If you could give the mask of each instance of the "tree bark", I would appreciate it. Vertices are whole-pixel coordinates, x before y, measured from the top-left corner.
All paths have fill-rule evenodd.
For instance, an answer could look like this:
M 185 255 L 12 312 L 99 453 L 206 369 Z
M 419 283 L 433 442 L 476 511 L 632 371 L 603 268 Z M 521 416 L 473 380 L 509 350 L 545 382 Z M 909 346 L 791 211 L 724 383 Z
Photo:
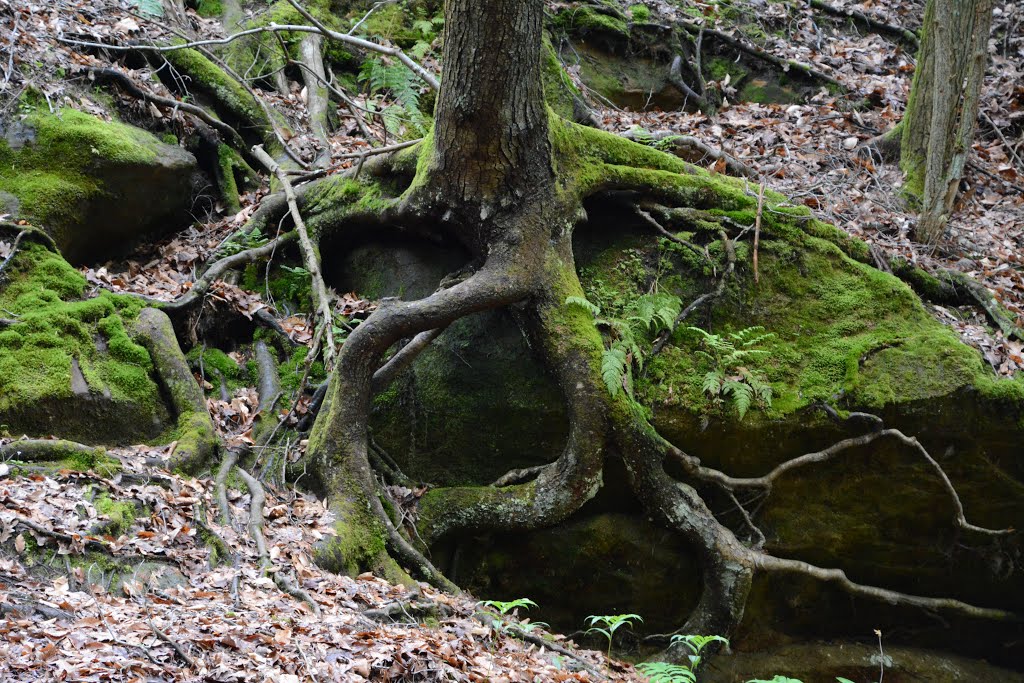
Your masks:
M 993 0 L 928 0 L 923 29 L 924 36 L 903 126 L 901 145 L 901 167 L 906 175 L 908 191 L 922 202 L 917 232 L 920 241 L 934 245 L 941 239 L 952 208 L 972 143 L 987 58 L 987 48 L 993 10 Z
M 445 5 L 444 76 L 439 93 L 434 134 L 434 150 L 429 166 L 430 185 L 440 200 L 472 208 L 482 222 L 499 211 L 509 211 L 542 187 L 550 187 L 554 178 L 548 134 L 548 117 L 544 102 L 541 75 L 541 53 L 544 6 L 542 0 L 449 0 Z

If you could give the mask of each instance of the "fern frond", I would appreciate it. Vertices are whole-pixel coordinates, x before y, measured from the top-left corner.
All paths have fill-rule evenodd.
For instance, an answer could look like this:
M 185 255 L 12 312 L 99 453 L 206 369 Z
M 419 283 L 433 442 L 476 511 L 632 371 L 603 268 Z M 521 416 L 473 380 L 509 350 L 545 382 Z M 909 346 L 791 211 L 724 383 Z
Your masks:
M 723 393 L 730 395 L 732 404 L 734 405 L 739 415 L 741 421 L 752 404 L 754 397 L 754 389 L 748 384 L 732 379 L 726 379 L 723 385 Z
M 583 308 L 596 317 L 596 316 L 600 315 L 600 308 L 588 300 L 584 297 L 576 296 L 568 296 L 565 300 L 565 305 L 575 305 Z
M 723 373 L 719 369 L 706 373 L 702 383 L 702 390 L 713 397 L 717 397 L 721 394 L 724 377 Z
M 625 372 L 627 355 L 625 349 L 614 347 L 603 352 L 602 359 L 602 377 L 611 396 L 615 397 L 622 388 L 622 382 Z

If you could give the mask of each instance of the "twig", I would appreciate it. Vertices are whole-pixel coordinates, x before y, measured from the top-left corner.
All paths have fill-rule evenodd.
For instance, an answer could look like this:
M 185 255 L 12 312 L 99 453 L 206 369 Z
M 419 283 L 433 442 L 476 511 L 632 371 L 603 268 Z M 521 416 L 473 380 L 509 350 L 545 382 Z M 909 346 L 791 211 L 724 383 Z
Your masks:
M 181 659 L 190 667 L 197 670 L 201 668 L 199 662 L 194 658 L 177 642 L 155 625 L 152 620 L 147 620 L 148 625 L 154 634 L 161 640 L 170 646 Z
M 320 315 L 325 332 L 328 354 L 325 364 L 329 370 L 337 353 L 332 332 L 333 318 L 330 307 L 330 301 L 322 275 L 314 246 L 311 241 L 299 209 L 295 192 L 285 172 L 266 152 L 259 144 L 251 148 L 254 154 L 271 174 L 275 174 L 282 185 L 298 236 L 306 267 L 311 276 L 314 305 Z
M 98 68 L 94 67 L 89 69 L 90 74 L 94 75 L 97 79 L 116 81 L 131 94 L 138 98 L 171 108 L 190 113 L 217 130 L 227 137 L 232 145 L 241 153 L 248 156 L 248 149 L 240 135 L 234 128 L 208 113 L 203 107 L 155 94 L 143 88 L 128 75 L 114 68 Z
M 726 252 L 727 266 L 720 277 L 714 290 L 703 294 L 682 310 L 673 322 L 670 330 L 663 331 L 655 342 L 651 352 L 652 356 L 659 354 L 672 336 L 680 324 L 688 318 L 691 313 L 699 307 L 720 297 L 724 291 L 727 280 L 734 273 L 736 259 L 734 246 L 723 228 L 719 234 Z

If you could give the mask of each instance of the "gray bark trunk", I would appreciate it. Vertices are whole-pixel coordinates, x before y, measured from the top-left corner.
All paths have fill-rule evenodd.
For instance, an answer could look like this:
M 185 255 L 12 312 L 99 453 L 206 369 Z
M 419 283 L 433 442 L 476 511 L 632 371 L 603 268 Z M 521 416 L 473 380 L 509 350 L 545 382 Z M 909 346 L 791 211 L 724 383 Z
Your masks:
M 924 35 L 903 128 L 901 144 L 901 165 L 907 177 L 907 190 L 921 199 L 921 212 L 917 229 L 919 241 L 934 245 L 942 238 L 972 143 L 987 58 L 987 48 L 993 9 L 993 0 L 929 0 L 924 19 Z

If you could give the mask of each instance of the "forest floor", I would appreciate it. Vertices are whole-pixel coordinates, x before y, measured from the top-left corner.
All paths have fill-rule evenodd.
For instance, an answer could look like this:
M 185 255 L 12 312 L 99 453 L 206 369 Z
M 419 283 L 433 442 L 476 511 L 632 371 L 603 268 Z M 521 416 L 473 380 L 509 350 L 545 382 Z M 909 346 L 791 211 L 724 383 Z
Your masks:
M 265 535 L 273 567 L 289 567 L 320 610 L 281 592 L 265 571 L 248 532 L 250 494 L 229 487 L 233 521 L 223 526 L 214 519 L 216 484 L 210 479 L 184 479 L 158 467 L 169 454 L 142 446 L 111 451 L 124 468 L 111 476 L 64 471 L 15 472 L 0 462 L 0 543 L 14 542 L 15 554 L 0 555 L 0 680 L 92 680 L 273 681 L 390 680 L 463 680 L 480 681 L 641 680 L 631 667 L 586 650 L 568 655 L 511 636 L 468 597 L 451 597 L 425 587 L 409 590 L 368 575 L 352 578 L 325 573 L 310 563 L 312 545 L 330 530 L 323 503 L 291 490 L 267 490 Z M 856 148 L 899 121 L 909 90 L 914 54 L 883 35 L 853 32 L 830 15 L 808 9 L 803 3 L 752 2 L 759 20 L 773 29 L 785 24 L 787 36 L 756 41 L 771 53 L 813 64 L 845 85 L 848 96 L 821 93 L 805 104 L 730 103 L 712 117 L 687 112 L 629 112 L 607 107 L 598 110 L 599 123 L 608 130 L 692 135 L 748 164 L 769 186 L 812 208 L 818 216 L 871 244 L 880 263 L 895 254 L 930 270 L 943 267 L 959 270 L 982 282 L 1024 325 L 1024 8 L 1015 2 L 997 3 L 991 61 L 983 91 L 979 129 L 949 239 L 933 250 L 912 241 L 913 216 L 897 193 L 902 181 L 898 168 L 858 156 Z M 17 117 L 17 98 L 30 87 L 44 94 L 51 107 L 72 107 L 105 117 L 87 70 L 117 61 L 77 51 L 57 37 L 113 42 L 157 41 L 170 35 L 162 25 L 118 0 L 0 0 L 0 119 Z M 92 286 L 171 300 L 188 290 L 197 270 L 251 215 L 267 191 L 263 189 L 243 195 L 241 213 L 228 216 L 198 216 L 195 225 L 159 243 L 146 245 L 127 258 L 82 268 Z M 992 330 L 978 310 L 931 306 L 937 317 L 958 330 L 1004 376 L 1024 369 L 1024 344 Z M 209 296 L 248 317 L 267 307 L 297 343 L 312 343 L 308 321 L 232 284 L 217 283 Z M 258 403 L 253 389 L 208 402 L 226 442 L 248 443 Z M 356 164 L 354 156 L 392 139 L 378 120 L 367 122 L 377 140 L 366 141 L 346 108 L 339 110 L 340 128 L 331 139 L 331 173 Z M 310 161 L 321 151 L 307 128 L 302 92 L 297 89 L 288 96 L 258 91 L 271 107 L 284 112 L 294 126 L 289 143 L 296 154 Z M 855 7 L 889 24 L 914 28 L 923 2 L 833 0 L 835 5 Z M 111 591 L 89 586 L 119 557 L 125 562 L 151 561 L 164 569 Z M 97 494 L 103 490 L 137 502 L 138 512 L 115 532 L 91 536 L 98 524 L 117 522 Z M 119 107 L 140 119 L 159 115 L 186 126 L 180 112 L 163 110 L 115 92 Z M 52 576 L 27 571 L 22 554 L 54 549 Z M 222 539 L 234 562 L 211 568 L 209 545 L 201 540 L 212 530 Z M 191 17 L 201 36 L 224 35 L 217 21 Z M 353 292 L 340 304 L 356 315 L 373 306 Z M 120 69 L 164 95 L 147 70 Z M 432 628 L 420 627 L 412 608 L 429 611 Z M 646 3 L 671 18 L 674 5 L 663 0 Z M 848 102 L 866 97 L 876 106 L 854 110 Z M 362 105 L 381 96 L 360 93 L 356 98 Z M 13 245 L 0 241 L 0 260 Z M 80 562 L 86 550 L 96 563 Z M 554 645 L 572 647 L 556 635 Z

